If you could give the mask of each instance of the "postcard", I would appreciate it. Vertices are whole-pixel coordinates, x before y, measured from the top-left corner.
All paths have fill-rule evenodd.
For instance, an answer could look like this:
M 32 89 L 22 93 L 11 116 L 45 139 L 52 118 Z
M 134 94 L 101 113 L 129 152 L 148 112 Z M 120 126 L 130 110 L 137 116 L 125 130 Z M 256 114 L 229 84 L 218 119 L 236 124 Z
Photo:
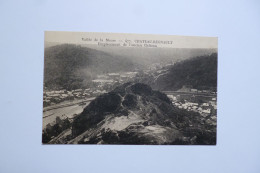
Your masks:
M 139 34 L 107 33 L 79 32 L 46 31 L 44 43 L 44 68 L 42 144 L 97 144 L 138 145 L 216 145 L 217 131 L 217 73 L 218 51 L 218 37 L 186 36 Z

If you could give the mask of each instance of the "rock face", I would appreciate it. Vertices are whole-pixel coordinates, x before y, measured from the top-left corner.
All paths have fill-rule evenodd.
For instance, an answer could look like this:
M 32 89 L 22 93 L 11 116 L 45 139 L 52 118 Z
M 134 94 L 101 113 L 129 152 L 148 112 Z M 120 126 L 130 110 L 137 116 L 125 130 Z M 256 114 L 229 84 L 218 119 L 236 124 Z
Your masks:
M 207 131 L 205 127 L 201 126 L 200 117 L 199 113 L 189 112 L 174 107 L 168 97 L 164 94 L 158 91 L 154 91 L 147 85 L 140 83 L 126 83 L 105 94 L 101 95 L 91 102 L 73 121 L 69 136 L 59 136 L 59 138 L 52 140 L 52 143 L 65 143 L 100 144 L 214 144 L 214 142 L 201 139 L 199 135 Z M 190 128 L 192 125 L 193 129 Z M 69 132 L 64 133 L 68 134 Z

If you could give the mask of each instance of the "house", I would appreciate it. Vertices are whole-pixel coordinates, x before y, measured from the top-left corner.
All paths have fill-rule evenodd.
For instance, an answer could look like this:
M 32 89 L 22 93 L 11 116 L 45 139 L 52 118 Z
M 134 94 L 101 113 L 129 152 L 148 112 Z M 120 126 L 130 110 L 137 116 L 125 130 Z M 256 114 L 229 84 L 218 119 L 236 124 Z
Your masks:
M 196 106 L 192 106 L 192 109 L 197 109 L 199 107 Z
M 76 92 L 80 92 L 84 89 L 75 89 L 77 90 L 73 90 Z
M 190 92 L 191 90 L 191 86 L 189 85 L 183 85 L 183 87 L 177 91 L 181 92 Z
M 191 89 L 191 92 L 198 92 L 198 90 L 196 89 Z
M 203 113 L 210 114 L 211 112 L 211 110 L 209 109 L 205 109 L 207 110 L 202 110 Z
M 203 103 L 202 106 L 209 106 L 209 103 Z
M 173 101 L 177 100 L 175 96 L 171 95 L 167 95 L 168 97 L 169 98 Z

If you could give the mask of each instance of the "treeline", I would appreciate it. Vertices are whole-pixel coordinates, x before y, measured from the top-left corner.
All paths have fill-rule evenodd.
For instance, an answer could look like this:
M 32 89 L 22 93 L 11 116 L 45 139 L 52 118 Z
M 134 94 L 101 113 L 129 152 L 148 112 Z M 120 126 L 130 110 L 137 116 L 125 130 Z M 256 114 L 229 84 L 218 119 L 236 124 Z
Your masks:
M 162 90 L 177 90 L 181 88 L 185 85 L 189 85 L 193 87 L 194 88 L 202 90 L 205 89 L 211 89 L 216 90 L 217 84 L 217 53 L 213 53 L 213 54 L 205 56 L 201 56 L 190 59 L 177 63 L 171 67 L 170 68 L 168 73 L 164 75 L 163 75 L 157 79 L 156 83 L 153 84 L 153 88 L 159 89 Z

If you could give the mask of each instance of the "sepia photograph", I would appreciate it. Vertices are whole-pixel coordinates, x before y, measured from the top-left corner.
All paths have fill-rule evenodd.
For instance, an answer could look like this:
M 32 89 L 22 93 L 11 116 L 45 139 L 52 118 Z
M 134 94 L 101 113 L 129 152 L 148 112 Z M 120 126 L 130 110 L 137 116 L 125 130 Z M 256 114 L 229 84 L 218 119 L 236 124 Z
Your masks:
M 260 1 L 255 0 L 241 1 L 202 0 L 196 1 L 179 1 L 175 0 L 157 1 L 141 0 L 89 1 L 84 0 L 68 1 L 29 0 L 21 1 L 2 1 L 0 3 L 1 32 L 0 71 L 1 86 L 0 120 L 0 173 L 123 173 L 260 173 L 260 140 L 259 136 L 260 128 L 260 89 L 260 59 L 259 55 L 260 45 Z
M 218 51 L 218 37 L 177 36 L 166 35 L 130 34 L 45 31 L 44 50 L 44 69 L 42 139 L 42 144 L 101 144 L 134 145 L 216 145 L 217 141 L 217 73 Z

